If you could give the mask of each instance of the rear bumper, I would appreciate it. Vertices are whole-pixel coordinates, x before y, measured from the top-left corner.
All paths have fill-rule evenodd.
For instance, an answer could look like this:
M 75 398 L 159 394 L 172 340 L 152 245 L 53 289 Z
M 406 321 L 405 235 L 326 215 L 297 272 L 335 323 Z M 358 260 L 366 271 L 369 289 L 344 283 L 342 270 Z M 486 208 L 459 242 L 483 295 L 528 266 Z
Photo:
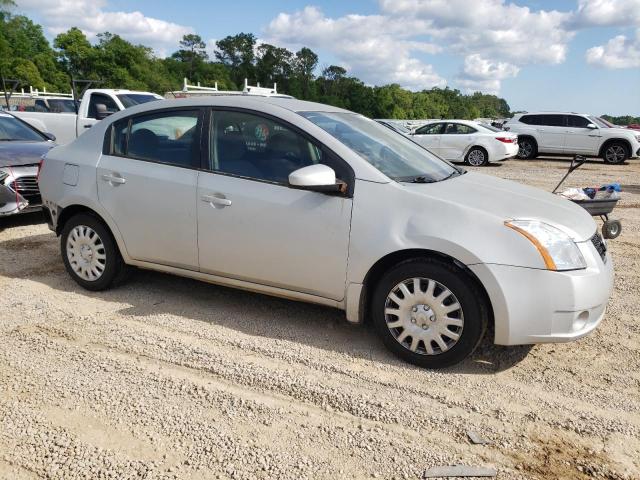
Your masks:
M 495 343 L 502 345 L 567 342 L 579 339 L 592 332 L 603 319 L 607 303 L 613 287 L 613 265 L 609 254 L 602 260 L 590 241 L 578 244 L 587 262 L 587 269 L 564 272 L 559 272 L 502 265 L 492 265 L 480 264 L 470 266 L 487 290 L 494 310 L 495 328 Z
M 495 150 L 497 154 L 492 158 L 490 158 L 490 163 L 493 163 L 505 160 L 516 156 L 518 152 L 519 147 L 517 143 L 513 144 L 507 144 L 503 143 L 497 147 Z

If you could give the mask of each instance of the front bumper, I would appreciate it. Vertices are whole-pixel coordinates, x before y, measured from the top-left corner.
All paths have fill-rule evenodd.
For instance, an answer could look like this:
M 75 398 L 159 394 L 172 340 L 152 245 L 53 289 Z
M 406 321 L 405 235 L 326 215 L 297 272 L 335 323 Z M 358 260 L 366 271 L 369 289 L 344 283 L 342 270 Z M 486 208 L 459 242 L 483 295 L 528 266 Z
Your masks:
M 587 263 L 587 269 L 563 272 L 499 265 L 478 264 L 469 267 L 476 274 L 487 290 L 494 310 L 495 330 L 495 343 L 502 345 L 566 342 L 578 339 L 587 335 L 596 328 L 604 317 L 607 303 L 613 287 L 613 265 L 609 252 L 603 261 L 590 240 L 578 244 Z

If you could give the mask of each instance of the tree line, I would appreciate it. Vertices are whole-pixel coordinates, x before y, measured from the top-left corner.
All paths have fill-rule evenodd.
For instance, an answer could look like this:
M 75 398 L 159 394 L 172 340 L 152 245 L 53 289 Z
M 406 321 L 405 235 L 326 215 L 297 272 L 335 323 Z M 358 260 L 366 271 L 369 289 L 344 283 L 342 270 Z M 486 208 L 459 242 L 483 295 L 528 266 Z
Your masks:
M 242 88 L 245 79 L 268 87 L 277 82 L 278 91 L 301 99 L 325 103 L 355 111 L 374 118 L 424 119 L 429 118 L 498 118 L 512 116 L 506 99 L 478 92 L 467 96 L 456 89 L 435 88 L 414 92 L 404 89 L 398 83 L 371 87 L 350 74 L 341 66 L 331 65 L 319 69 L 319 56 L 306 46 L 296 52 L 266 43 L 259 44 L 252 33 L 241 33 L 218 40 L 213 58 L 208 55 L 205 43 L 198 34 L 184 35 L 174 53 L 165 58 L 158 58 L 148 46 L 133 44 L 118 35 L 107 32 L 99 34 L 96 43 L 92 44 L 81 30 L 75 27 L 56 36 L 51 45 L 44 36 L 42 27 L 24 15 L 13 15 L 10 11 L 12 0 L 0 0 L 0 75 L 19 80 L 23 87 L 45 88 L 49 91 L 69 92 L 71 78 L 101 80 L 100 87 L 145 90 L 161 93 L 181 89 L 185 76 L 192 83 L 200 82 L 204 86 L 213 86 L 216 81 L 220 89 L 238 90 Z

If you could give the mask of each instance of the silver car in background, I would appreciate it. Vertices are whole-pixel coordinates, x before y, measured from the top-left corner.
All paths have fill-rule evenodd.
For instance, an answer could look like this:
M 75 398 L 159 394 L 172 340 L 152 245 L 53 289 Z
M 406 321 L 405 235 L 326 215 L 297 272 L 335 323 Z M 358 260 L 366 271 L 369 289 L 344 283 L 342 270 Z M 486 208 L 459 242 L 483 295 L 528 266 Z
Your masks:
M 70 275 L 80 285 L 91 290 L 103 290 L 122 280 L 128 266 L 163 271 L 214 283 L 344 309 L 349 322 L 371 320 L 385 345 L 406 361 L 429 368 L 447 367 L 468 357 L 491 326 L 496 344 L 511 345 L 575 340 L 593 331 L 602 319 L 612 287 L 613 264 L 592 217 L 580 206 L 537 189 L 460 169 L 436 157 L 412 141 L 363 116 L 331 106 L 281 98 L 238 96 L 217 96 L 149 103 L 112 115 L 72 143 L 49 151 L 40 174 L 40 185 L 51 228 L 60 235 L 62 259 Z

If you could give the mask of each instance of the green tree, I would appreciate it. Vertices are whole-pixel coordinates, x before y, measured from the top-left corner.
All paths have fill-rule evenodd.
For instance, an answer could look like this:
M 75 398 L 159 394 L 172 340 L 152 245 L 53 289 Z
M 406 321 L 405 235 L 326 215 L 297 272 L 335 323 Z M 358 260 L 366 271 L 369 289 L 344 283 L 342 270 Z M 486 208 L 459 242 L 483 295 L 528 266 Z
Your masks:
M 256 43 L 256 37 L 252 34 L 244 33 L 240 33 L 234 36 L 228 36 L 216 42 L 217 49 L 215 53 L 216 59 L 229 68 L 232 80 L 238 85 L 244 84 L 244 78 L 255 78 L 255 57 L 254 50 Z
M 208 58 L 208 54 L 206 52 L 206 44 L 199 35 L 193 34 L 188 34 L 183 36 L 183 37 L 179 44 L 181 48 L 172 55 L 173 58 L 188 65 L 186 72 L 186 76 L 192 81 L 200 81 L 201 79 L 194 75 L 194 74 Z
M 94 67 L 94 52 L 93 48 L 83 32 L 76 27 L 73 27 L 66 32 L 60 34 L 54 38 L 54 46 L 57 50 L 57 55 L 66 71 L 70 74 L 79 78 L 98 79 Z

